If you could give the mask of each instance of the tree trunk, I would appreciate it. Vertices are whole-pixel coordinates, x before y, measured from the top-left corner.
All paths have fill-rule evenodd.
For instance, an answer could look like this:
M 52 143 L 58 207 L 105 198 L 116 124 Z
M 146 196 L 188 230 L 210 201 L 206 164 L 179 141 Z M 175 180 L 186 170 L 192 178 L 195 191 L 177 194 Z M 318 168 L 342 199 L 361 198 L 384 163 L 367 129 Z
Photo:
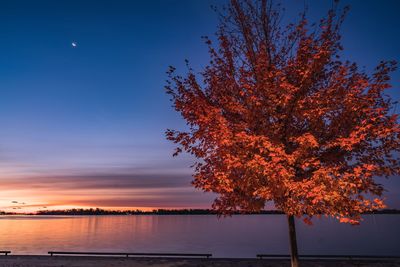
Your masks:
M 299 267 L 298 251 L 297 247 L 296 232 L 295 227 L 295 223 L 293 215 L 287 215 L 289 230 L 289 234 L 291 253 L 291 267 Z

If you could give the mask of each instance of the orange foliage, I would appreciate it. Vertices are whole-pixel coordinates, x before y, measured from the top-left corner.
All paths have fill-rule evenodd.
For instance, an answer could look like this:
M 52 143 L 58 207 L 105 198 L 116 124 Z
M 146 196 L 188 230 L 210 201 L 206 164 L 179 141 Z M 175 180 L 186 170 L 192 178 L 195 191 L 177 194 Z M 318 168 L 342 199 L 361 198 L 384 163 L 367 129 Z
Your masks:
M 169 72 L 167 91 L 171 96 L 174 107 L 188 123 L 188 129 L 184 131 L 167 130 L 167 138 L 178 144 L 176 154 L 185 151 L 200 159 L 195 163 L 194 186 L 220 194 L 212 207 L 225 213 L 237 210 L 256 211 L 264 208 L 266 201 L 272 201 L 276 207 L 289 215 L 306 216 L 305 222 L 310 223 L 311 216 L 325 214 L 347 223 L 358 224 L 362 212 L 383 208 L 382 195 L 383 187 L 373 179 L 377 176 L 391 176 L 400 172 L 399 161 L 395 154 L 400 150 L 400 128 L 396 114 L 392 114 L 393 102 L 384 92 L 389 88 L 390 72 L 396 68 L 396 62 L 380 62 L 372 76 L 359 69 L 355 63 L 342 60 L 339 30 L 346 10 L 339 17 L 332 9 L 326 18 L 320 21 L 319 27 L 311 27 L 303 15 L 299 23 L 291 24 L 284 28 L 279 27 L 280 13 L 265 1 L 260 2 L 232 0 L 217 35 L 217 45 L 207 38 L 211 60 L 208 66 L 197 76 L 190 67 L 187 76 L 179 76 L 172 66 Z

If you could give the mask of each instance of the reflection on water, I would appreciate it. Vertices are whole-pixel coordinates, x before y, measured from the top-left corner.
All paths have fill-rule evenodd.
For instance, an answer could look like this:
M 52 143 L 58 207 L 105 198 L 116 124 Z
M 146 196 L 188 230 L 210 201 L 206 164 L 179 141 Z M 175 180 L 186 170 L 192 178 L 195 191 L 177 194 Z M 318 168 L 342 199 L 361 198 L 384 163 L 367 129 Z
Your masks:
M 156 252 L 212 253 L 216 257 L 254 257 L 257 253 L 280 254 L 287 254 L 289 250 L 286 220 L 283 215 L 242 215 L 219 219 L 212 215 L 168 215 L 162 216 L 143 215 L 139 216 L 0 216 L 0 250 L 6 249 L 11 251 L 15 254 L 45 254 L 50 250 L 77 251 Z M 326 218 L 314 221 L 314 225 L 310 227 L 301 222 L 297 222 L 299 249 L 302 254 L 353 254 L 376 255 L 393 255 L 400 256 L 400 215 L 366 215 L 361 226 L 354 226 L 337 223 L 335 220 Z

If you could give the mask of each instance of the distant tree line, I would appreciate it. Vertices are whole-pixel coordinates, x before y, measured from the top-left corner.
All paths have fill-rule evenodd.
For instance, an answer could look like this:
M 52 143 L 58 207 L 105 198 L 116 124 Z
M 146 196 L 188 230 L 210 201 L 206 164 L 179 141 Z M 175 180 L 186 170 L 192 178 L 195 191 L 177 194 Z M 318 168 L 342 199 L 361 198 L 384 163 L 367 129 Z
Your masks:
M 156 209 L 149 211 L 145 211 L 137 209 L 135 210 L 107 210 L 99 208 L 92 208 L 88 209 L 78 209 L 56 210 L 42 210 L 35 213 L 37 215 L 200 215 L 217 214 L 217 212 L 213 210 L 209 209 Z M 269 211 L 263 211 L 255 213 L 243 213 L 246 214 L 282 214 L 282 212 L 274 210 Z M 244 214 L 239 212 L 238 212 L 235 214 Z
M 145 211 L 137 209 L 135 210 L 108 210 L 99 208 L 95 208 L 83 209 L 73 208 L 75 209 L 57 210 L 44 210 L 38 211 L 34 213 L 21 213 L 0 211 L 0 215 L 208 215 L 212 214 L 216 215 L 218 213 L 214 210 L 208 209 L 155 209 L 151 211 Z M 380 210 L 371 212 L 366 212 L 363 214 L 400 214 L 400 210 L 396 209 L 384 209 Z M 278 210 L 262 210 L 264 211 L 249 213 L 251 212 L 235 212 L 236 215 L 243 214 L 283 214 L 283 212 Z

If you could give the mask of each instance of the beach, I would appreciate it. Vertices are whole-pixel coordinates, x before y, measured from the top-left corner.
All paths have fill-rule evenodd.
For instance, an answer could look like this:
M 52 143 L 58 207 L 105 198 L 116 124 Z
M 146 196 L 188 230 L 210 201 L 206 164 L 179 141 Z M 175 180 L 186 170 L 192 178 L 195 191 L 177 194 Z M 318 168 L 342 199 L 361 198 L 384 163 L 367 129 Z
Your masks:
M 133 258 L 111 257 L 83 256 L 58 256 L 18 255 L 8 256 L 0 256 L 0 267 L 146 267 L 150 266 L 155 267 L 206 267 L 204 266 L 219 267 L 283 267 L 290 266 L 290 261 L 285 259 L 226 259 L 222 258 L 206 259 L 162 258 L 151 258 L 147 257 Z M 400 267 L 400 259 L 384 259 L 374 260 L 371 259 L 367 260 L 306 260 L 300 261 L 302 266 L 313 267 L 345 267 L 349 266 L 378 267 Z

